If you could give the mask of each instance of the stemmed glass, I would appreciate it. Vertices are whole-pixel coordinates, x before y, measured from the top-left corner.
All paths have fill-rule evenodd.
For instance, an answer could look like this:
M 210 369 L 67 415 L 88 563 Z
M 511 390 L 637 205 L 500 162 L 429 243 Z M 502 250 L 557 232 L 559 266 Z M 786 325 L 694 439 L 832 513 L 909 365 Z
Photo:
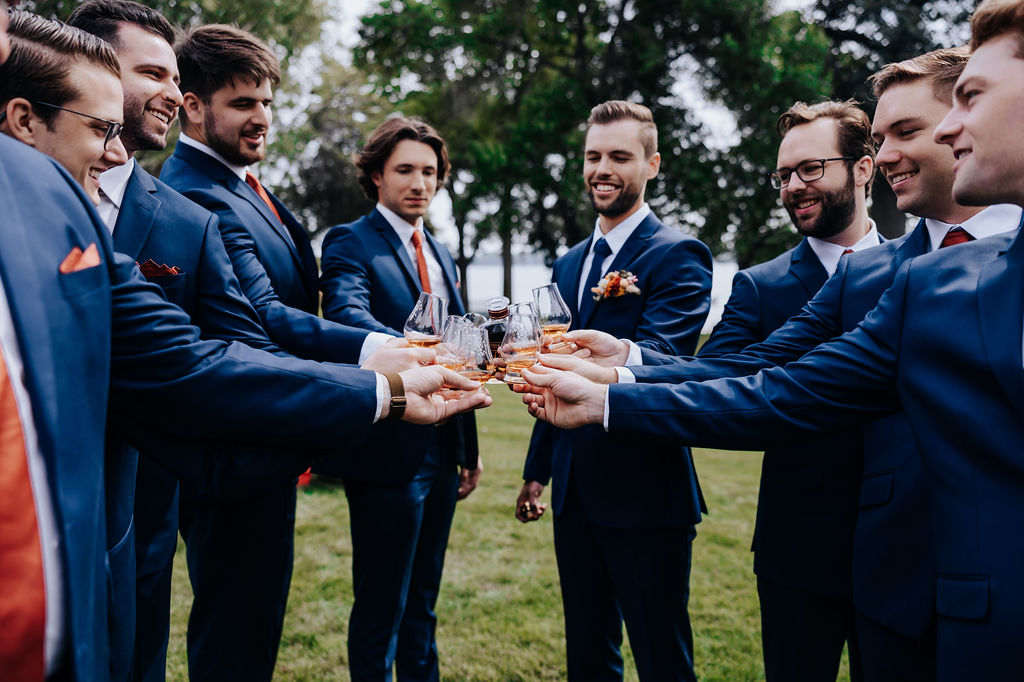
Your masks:
M 505 365 L 505 382 L 512 384 L 521 384 L 525 382 L 520 373 L 523 368 L 527 368 L 536 363 L 540 349 L 541 331 L 535 314 L 509 314 L 507 330 L 499 350 Z
M 562 336 L 569 328 L 571 324 L 571 312 L 560 293 L 556 284 L 552 283 L 532 290 L 542 334 L 542 347 L 546 347 L 549 352 L 557 352 L 570 346 L 570 342 L 562 340 Z
M 440 343 L 443 329 L 443 322 L 447 314 L 447 302 L 444 298 L 425 292 L 421 292 L 416 304 L 404 325 L 404 336 L 411 346 L 430 348 Z
M 491 378 L 495 371 L 495 363 L 491 352 L 489 340 L 486 329 L 471 328 L 463 331 L 461 347 L 465 363 L 463 369 L 459 371 L 465 377 L 483 384 Z
M 467 359 L 464 350 L 465 337 L 473 328 L 470 322 L 459 316 L 452 315 L 445 318 L 440 344 L 436 346 L 436 363 L 457 372 L 463 369 Z

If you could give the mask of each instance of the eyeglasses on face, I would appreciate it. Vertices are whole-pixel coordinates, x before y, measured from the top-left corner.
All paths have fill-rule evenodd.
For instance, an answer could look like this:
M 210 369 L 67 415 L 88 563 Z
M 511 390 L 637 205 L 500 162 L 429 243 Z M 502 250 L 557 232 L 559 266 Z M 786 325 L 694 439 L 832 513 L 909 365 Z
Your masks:
M 45 102 L 36 100 L 31 103 L 35 105 L 49 107 L 101 122 L 107 125 L 107 128 L 104 140 L 103 149 L 107 150 L 110 143 L 122 133 L 123 124 L 111 121 L 95 116 Z
M 806 183 L 814 181 L 823 177 L 826 163 L 834 161 L 851 161 L 855 158 L 845 156 L 805 161 L 794 168 L 779 168 L 769 173 L 769 179 L 772 187 L 777 190 L 787 187 L 794 172 L 800 180 Z

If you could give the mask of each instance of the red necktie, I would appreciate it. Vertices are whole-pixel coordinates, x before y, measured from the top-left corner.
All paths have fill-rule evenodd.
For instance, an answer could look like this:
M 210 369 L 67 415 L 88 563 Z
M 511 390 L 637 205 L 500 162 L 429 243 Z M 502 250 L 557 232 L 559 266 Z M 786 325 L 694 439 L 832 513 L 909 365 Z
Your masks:
M 841 255 L 847 255 L 855 252 L 854 251 L 854 250 L 850 248 L 848 248 L 844 250 Z
M 43 681 L 45 672 L 45 588 L 40 540 L 23 430 L 12 385 L 3 358 L 0 354 L 0 494 L 0 609 L 0 668 L 4 678 L 20 682 Z
M 964 243 L 975 239 L 961 227 L 955 226 L 950 228 L 940 244 L 939 248 L 943 248 Z
M 252 173 L 247 171 L 246 174 L 246 182 L 257 194 L 269 208 L 279 221 L 283 223 L 281 219 L 280 215 L 271 200 L 267 192 Z
M 420 229 L 415 229 L 412 236 L 412 240 L 415 248 L 417 268 L 422 288 L 425 293 L 431 293 L 431 289 L 430 284 L 427 266 L 422 246 L 423 236 Z

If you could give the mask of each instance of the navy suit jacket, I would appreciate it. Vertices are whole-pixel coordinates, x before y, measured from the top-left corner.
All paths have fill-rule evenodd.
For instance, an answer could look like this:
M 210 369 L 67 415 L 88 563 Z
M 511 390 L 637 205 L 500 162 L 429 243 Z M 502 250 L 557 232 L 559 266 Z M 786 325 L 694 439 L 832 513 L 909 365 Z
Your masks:
M 336 322 L 372 331 L 402 336 L 404 324 L 415 304 L 422 289 L 416 268 L 397 234 L 380 212 L 375 209 L 354 222 L 333 227 L 325 237 L 322 249 L 322 278 L 323 308 L 325 317 Z M 442 427 L 425 427 L 406 424 L 382 424 L 375 428 L 368 448 L 372 451 L 395 453 L 387 462 L 329 458 L 318 463 L 313 469 L 319 473 L 369 481 L 410 480 L 422 464 L 431 435 L 436 431 L 442 451 L 455 452 L 457 464 L 474 469 L 479 459 L 475 417 L 471 414 L 458 416 Z M 441 265 L 451 298 L 448 302 L 448 314 L 461 315 L 466 312 L 459 294 L 460 284 L 455 264 L 448 250 L 424 230 L 427 242 Z
M 920 457 L 904 412 L 873 421 L 863 427 L 863 464 L 855 529 L 853 536 L 852 577 L 854 605 L 867 616 L 906 637 L 920 638 L 934 615 L 935 572 L 929 513 L 930 503 Z M 908 259 L 928 252 L 931 243 L 923 219 L 909 235 L 842 258 L 835 273 L 805 307 L 764 341 L 747 347 L 741 353 L 690 361 L 645 353 L 645 366 L 629 368 L 642 382 L 677 382 L 753 374 L 763 368 L 792 362 L 817 346 L 856 327 L 891 284 L 899 267 Z
M 278 346 L 297 356 L 323 361 L 357 363 L 366 331 L 333 323 L 318 317 L 317 265 L 307 234 L 288 209 L 271 194 L 271 199 L 282 220 L 277 219 L 255 191 L 219 161 L 199 150 L 179 143 L 161 170 L 161 179 L 171 187 L 218 216 L 221 235 L 242 290 L 258 313 L 268 335 Z
M 703 504 L 689 449 L 680 447 L 678 439 L 637 441 L 608 434 L 598 425 L 567 432 L 539 422 L 535 425 L 524 468 L 524 480 L 552 483 L 552 510 L 559 515 L 563 506 L 570 475 L 591 521 L 599 526 L 624 528 L 688 526 L 699 522 Z M 577 311 L 578 289 L 583 263 L 591 245 L 586 239 L 554 262 L 553 279 L 572 312 L 572 328 L 592 328 L 635 341 L 641 347 L 679 354 L 692 354 L 709 310 L 712 260 L 710 252 L 703 243 L 665 226 L 652 213 L 642 221 L 612 261 L 609 270 L 627 270 L 638 277 L 639 294 L 598 301 L 584 320 Z
M 753 542 L 754 570 L 760 577 L 791 587 L 848 599 L 851 591 L 851 554 L 861 466 L 861 435 L 859 429 L 808 441 L 786 444 L 764 451 Z M 699 353 L 701 357 L 714 357 L 737 352 L 768 337 L 815 295 L 828 278 L 827 272 L 805 238 L 794 248 L 769 261 L 738 272 L 734 278 L 732 292 L 721 319 Z M 837 455 L 822 462 L 821 452 Z
M 1019 531 L 1024 512 L 1024 374 L 1021 331 L 1024 326 L 1024 239 L 1000 235 L 905 261 L 876 308 L 853 331 L 815 349 L 796 362 L 748 377 L 677 384 L 612 385 L 609 390 L 611 431 L 648 432 L 679 437 L 710 446 L 746 448 L 757 442 L 791 436 L 794 430 L 821 431 L 842 428 L 897 411 L 902 404 L 920 450 L 931 491 L 933 531 L 936 547 L 936 597 L 939 680 L 1008 679 L 1017 675 L 1020 625 L 1024 620 L 1024 591 L 1019 572 L 1024 562 L 1024 536 Z
M 111 678 L 112 671 L 125 669 L 126 661 L 110 661 L 109 621 L 125 623 L 134 609 L 134 558 L 130 553 L 131 505 L 135 461 L 103 450 L 109 398 L 113 417 L 172 432 L 184 421 L 198 437 L 213 438 L 236 433 L 282 446 L 294 443 L 298 423 L 308 444 L 326 447 L 366 434 L 377 406 L 373 373 L 276 357 L 238 344 L 201 340 L 185 314 L 165 300 L 157 287 L 144 281 L 131 259 L 114 253 L 110 236 L 81 189 L 55 162 L 9 137 L 0 135 L 0 198 L 6 214 L 0 237 L 0 271 L 25 368 L 25 378 L 57 519 L 65 598 L 65 633 L 72 678 L 86 682 Z M 61 275 L 57 269 L 74 247 L 86 250 L 92 243 L 98 247 L 101 265 Z

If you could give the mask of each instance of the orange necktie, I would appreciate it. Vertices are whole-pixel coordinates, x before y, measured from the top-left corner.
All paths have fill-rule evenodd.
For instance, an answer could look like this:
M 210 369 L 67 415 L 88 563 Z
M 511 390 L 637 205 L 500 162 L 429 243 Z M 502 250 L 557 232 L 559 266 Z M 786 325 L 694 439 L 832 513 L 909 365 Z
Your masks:
M 258 195 L 262 199 L 279 221 L 283 223 L 277 210 L 266 191 L 255 176 L 250 172 L 246 171 L 246 182 Z
M 412 236 L 412 239 L 415 249 L 418 273 L 423 291 L 431 294 L 431 290 L 427 266 L 422 246 L 423 240 L 423 236 L 420 229 L 415 229 Z
M 45 672 L 44 638 L 45 634 L 45 590 L 41 547 L 24 435 L 12 385 L 3 358 L 0 354 L 0 477 L 0 596 L 0 668 L 3 678 L 20 682 L 43 681 Z
M 939 248 L 944 248 L 949 246 L 958 245 L 975 239 L 961 227 L 957 226 L 953 226 L 949 230 L 940 244 Z

